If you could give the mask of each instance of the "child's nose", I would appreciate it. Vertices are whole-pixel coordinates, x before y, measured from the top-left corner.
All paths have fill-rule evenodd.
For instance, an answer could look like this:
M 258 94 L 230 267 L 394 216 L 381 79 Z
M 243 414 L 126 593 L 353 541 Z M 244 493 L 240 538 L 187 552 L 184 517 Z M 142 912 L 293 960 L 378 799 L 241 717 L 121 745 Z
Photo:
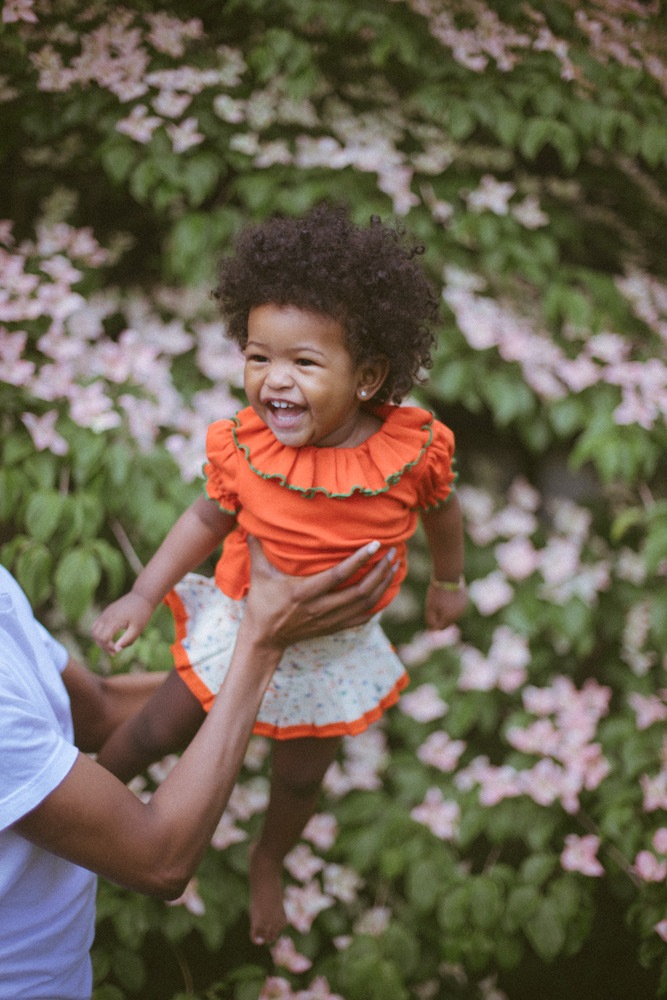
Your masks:
M 292 384 L 291 372 L 289 363 L 277 361 L 270 364 L 266 379 L 266 383 L 272 388 L 276 389 L 285 387 Z

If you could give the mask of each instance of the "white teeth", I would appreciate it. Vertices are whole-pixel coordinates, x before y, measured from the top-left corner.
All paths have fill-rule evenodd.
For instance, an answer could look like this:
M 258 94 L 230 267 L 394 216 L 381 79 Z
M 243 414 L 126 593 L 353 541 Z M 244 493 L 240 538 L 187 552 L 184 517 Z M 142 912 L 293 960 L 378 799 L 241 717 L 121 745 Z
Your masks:
M 278 401 L 274 401 L 270 404 L 275 408 L 286 409 L 291 407 L 292 404 L 286 402 Z

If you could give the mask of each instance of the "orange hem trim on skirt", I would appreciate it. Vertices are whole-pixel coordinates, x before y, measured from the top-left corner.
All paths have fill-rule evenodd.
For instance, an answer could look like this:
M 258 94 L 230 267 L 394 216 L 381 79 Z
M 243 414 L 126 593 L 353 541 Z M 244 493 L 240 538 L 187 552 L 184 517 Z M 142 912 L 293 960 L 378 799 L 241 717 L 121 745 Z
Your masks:
M 348 735 L 352 736 L 357 735 L 364 731 L 381 717 L 385 710 L 395 704 L 398 700 L 400 693 L 409 683 L 409 676 L 406 671 L 398 680 L 390 692 L 371 710 L 365 713 L 359 718 L 350 722 L 340 722 L 319 726 L 308 724 L 280 727 L 257 720 L 253 729 L 253 734 L 280 740 L 286 740 L 307 737 L 325 738 Z
M 374 708 L 355 720 L 348 722 L 336 722 L 321 726 L 310 724 L 301 724 L 282 727 L 256 720 L 252 733 L 278 740 L 285 740 L 308 737 L 324 738 L 348 735 L 358 735 L 379 719 L 386 710 L 397 702 L 401 691 L 409 684 L 410 677 L 406 671 L 397 681 L 392 689 Z M 183 641 L 187 634 L 187 614 L 183 602 L 175 591 L 171 591 L 165 598 L 165 602 L 172 611 L 175 625 L 175 641 L 171 647 L 176 669 L 181 678 L 207 713 L 211 708 L 216 697 L 196 674 L 191 665 Z
M 208 687 L 204 684 L 193 670 L 186 650 L 182 644 L 187 635 L 187 626 L 188 616 L 184 604 L 176 591 L 173 590 L 166 595 L 164 602 L 170 609 L 174 618 L 175 632 L 175 640 L 171 647 L 176 671 L 206 712 L 210 710 L 214 701 L 214 696 Z

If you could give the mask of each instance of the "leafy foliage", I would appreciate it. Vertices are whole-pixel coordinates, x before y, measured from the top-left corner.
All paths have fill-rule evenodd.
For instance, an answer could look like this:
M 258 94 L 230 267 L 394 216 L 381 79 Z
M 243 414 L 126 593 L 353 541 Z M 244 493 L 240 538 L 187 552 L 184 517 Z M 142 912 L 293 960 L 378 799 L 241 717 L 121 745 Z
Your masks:
M 104 884 L 100 889 L 96 1000 L 142 995 L 161 969 L 163 996 L 384 998 L 489 996 L 496 980 L 535 956 L 550 963 L 578 953 L 593 932 L 600 885 L 620 903 L 640 962 L 667 983 L 664 882 L 667 871 L 667 765 L 662 724 L 667 716 L 667 508 L 664 497 L 667 395 L 665 20 L 658 3 L 559 0 L 538 6 L 487 0 L 230 0 L 223 4 L 80 3 L 76 0 L 6 0 L 2 15 L 0 252 L 5 279 L 0 305 L 0 554 L 50 625 L 100 669 L 110 669 L 87 637 L 94 610 L 120 593 L 197 490 L 204 430 L 209 421 L 232 412 L 240 399 L 238 357 L 225 341 L 207 295 L 217 255 L 246 220 L 302 211 L 324 197 L 346 201 L 357 220 L 394 214 L 424 241 L 426 267 L 443 296 L 440 346 L 423 399 L 457 432 L 461 495 L 468 523 L 471 606 L 458 631 L 421 634 L 420 605 L 428 569 L 423 541 L 413 542 L 411 577 L 386 624 L 414 672 L 413 689 L 374 732 L 352 742 L 328 776 L 324 808 L 338 835 L 319 841 L 315 876 L 290 875 L 294 940 L 306 961 L 259 955 L 237 940 L 247 899 L 245 845 L 260 821 L 243 797 L 262 802 L 265 763 L 252 749 L 234 801 L 184 906 L 169 908 Z M 168 665 L 169 623 L 163 614 L 113 668 Z

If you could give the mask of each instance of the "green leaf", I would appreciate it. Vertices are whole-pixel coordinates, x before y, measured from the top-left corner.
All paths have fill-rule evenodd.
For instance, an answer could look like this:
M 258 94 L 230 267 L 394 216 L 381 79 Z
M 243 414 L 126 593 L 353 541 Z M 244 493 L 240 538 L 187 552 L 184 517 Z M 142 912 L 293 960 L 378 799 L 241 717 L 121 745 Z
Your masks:
M 119 948 L 114 951 L 112 958 L 112 969 L 114 974 L 125 988 L 135 993 L 142 989 L 145 983 L 146 974 L 143 960 L 137 953 L 125 948 Z
M 119 185 L 126 180 L 137 160 L 137 152 L 135 146 L 127 140 L 115 139 L 100 149 L 100 159 L 104 168 L 111 179 L 115 184 Z
M 514 931 L 530 920 L 537 909 L 540 901 L 540 896 L 536 887 L 532 885 L 521 885 L 512 889 L 509 894 L 503 920 L 505 925 L 509 931 Z
M 69 552 L 61 559 L 56 570 L 55 581 L 57 599 L 64 612 L 70 620 L 78 621 L 90 604 L 100 580 L 100 569 L 99 562 L 91 552 L 81 549 Z
M 530 389 L 519 377 L 518 372 L 514 373 L 511 369 L 504 369 L 500 371 L 489 372 L 480 386 L 480 390 L 487 400 L 495 418 L 500 426 L 507 426 L 514 420 L 520 417 L 528 415 L 534 408 L 534 397 Z
M 633 507 L 628 507 L 621 511 L 613 520 L 610 532 L 611 540 L 615 543 L 620 542 L 629 530 L 642 523 L 644 519 L 644 512 L 641 508 Z
M 53 536 L 59 524 L 66 501 L 66 496 L 55 490 L 38 490 L 31 496 L 26 509 L 26 527 L 29 533 L 38 541 L 46 542 Z
M 143 203 L 147 202 L 151 193 L 158 182 L 160 177 L 160 171 L 154 162 L 149 159 L 143 159 L 131 173 L 130 178 L 129 188 L 132 195 L 138 202 Z
M 667 155 L 667 128 L 664 121 L 646 124 L 641 132 L 641 136 L 639 145 L 640 153 L 650 166 L 654 168 L 659 166 L 665 159 Z
M 470 895 L 470 904 L 471 914 L 474 924 L 481 929 L 488 930 L 497 924 L 502 914 L 504 902 L 500 888 L 494 880 L 487 876 L 479 876 L 471 880 Z
M 437 916 L 438 924 L 446 935 L 466 927 L 469 922 L 469 886 L 457 886 L 443 896 L 439 903 Z
M 21 549 L 16 565 L 16 575 L 30 602 L 35 607 L 40 605 L 50 596 L 52 589 L 52 580 L 53 560 L 49 550 L 43 543 L 30 541 L 26 546 Z
M 440 869 L 437 863 L 430 859 L 423 859 L 412 864 L 409 868 L 406 883 L 407 896 L 417 912 L 424 913 L 432 909 L 436 904 L 441 886 Z
M 220 177 L 221 165 L 221 159 L 213 154 L 200 153 L 184 161 L 182 171 L 181 181 L 189 202 L 194 207 L 200 206 L 214 191 Z
M 530 160 L 534 159 L 551 137 L 553 129 L 555 123 L 549 118 L 538 117 L 529 120 L 524 126 L 519 143 L 520 152 Z
M 647 536 L 643 548 L 643 554 L 647 569 L 651 573 L 657 572 L 663 560 L 667 559 L 667 519 L 661 518 L 654 521 L 650 526 L 647 532 Z
M 553 854 L 533 854 L 522 863 L 520 870 L 520 876 L 522 881 L 538 887 L 544 883 L 554 871 L 557 861 Z
M 534 914 L 524 927 L 524 933 L 538 956 L 547 962 L 553 961 L 563 949 L 566 939 L 564 922 L 554 902 L 549 899 L 544 899 L 539 904 Z
M 25 484 L 25 478 L 18 469 L 10 468 L 0 468 L 0 522 L 9 521 L 11 517 L 15 515 L 17 506 Z

